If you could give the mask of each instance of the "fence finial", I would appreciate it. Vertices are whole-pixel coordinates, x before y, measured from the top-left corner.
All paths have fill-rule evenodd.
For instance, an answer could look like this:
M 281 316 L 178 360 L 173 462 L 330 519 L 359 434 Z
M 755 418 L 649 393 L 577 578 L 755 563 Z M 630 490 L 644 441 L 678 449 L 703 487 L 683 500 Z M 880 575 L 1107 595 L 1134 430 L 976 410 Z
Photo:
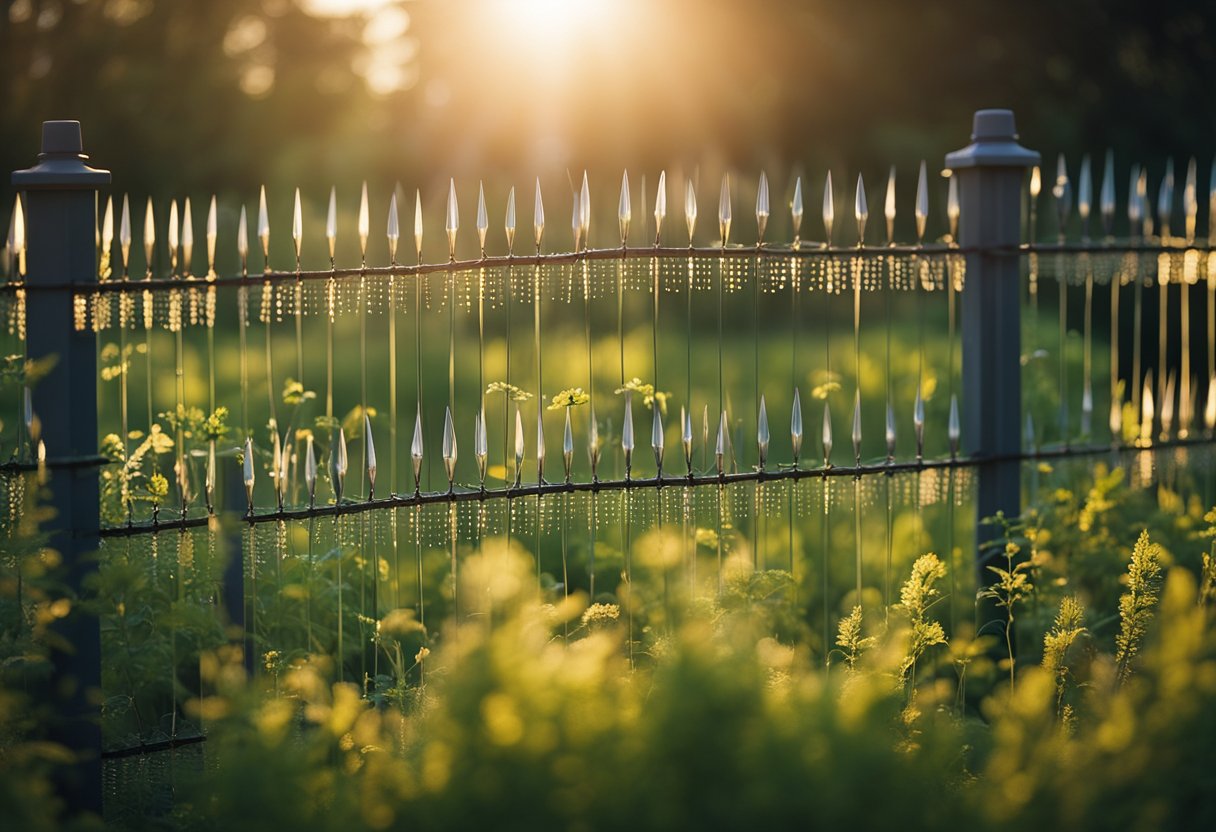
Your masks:
M 888 244 L 894 244 L 894 225 L 896 217 L 896 192 L 895 188 L 896 176 L 896 168 L 893 164 L 890 168 L 886 193 L 884 208 L 884 214 L 886 221 L 887 240 Z
M 658 245 L 661 237 L 662 225 L 667 212 L 667 199 L 665 169 L 660 173 L 656 193 L 654 215 L 656 226 L 655 245 Z
M 447 234 L 449 246 L 449 260 L 455 260 L 456 252 L 456 241 L 459 224 L 459 213 L 457 197 L 453 177 L 450 180 L 446 214 L 445 229 Z
M 328 246 L 331 268 L 335 267 L 336 251 L 337 217 L 337 207 L 336 186 L 331 186 L 331 190 L 327 207 L 326 226 L 326 237 Z
M 269 272 L 269 239 L 270 231 L 265 186 L 261 185 L 259 193 L 259 209 L 257 231 L 257 235 L 261 243 L 264 257 L 264 270 Z M 149 218 L 151 215 L 151 200 L 149 200 Z
M 719 218 L 721 244 L 724 248 L 728 243 L 729 234 L 732 221 L 732 213 L 729 180 L 729 174 L 724 174 L 722 180 L 720 191 L 719 208 L 718 214 Z
M 855 195 L 855 219 L 857 224 L 858 236 L 858 244 L 860 245 L 864 243 L 865 232 L 869 214 L 868 205 L 863 176 L 859 172 L 856 186 Z
M 926 163 L 923 159 L 920 164 L 917 187 L 915 211 L 917 242 L 922 243 L 925 235 L 928 213 L 928 203 L 927 168 Z
M 386 226 L 386 237 L 388 245 L 390 264 L 396 266 L 396 255 L 400 234 L 398 211 L 396 193 L 390 195 L 390 201 Z
M 509 191 L 506 212 L 504 222 L 504 230 L 507 242 L 509 256 L 513 252 L 516 228 L 515 187 L 512 185 Z
M 485 249 L 486 237 L 489 225 L 484 190 L 484 183 L 479 180 L 477 213 L 476 220 L 476 228 L 478 235 L 480 252 L 482 257 L 485 258 Z
M 803 438 L 803 429 L 802 410 L 799 390 L 795 386 L 793 394 L 793 401 L 791 411 L 791 427 L 792 461 L 794 467 L 798 466 Z
M 686 179 L 685 200 L 684 204 L 686 224 L 688 232 L 689 246 L 692 247 L 697 214 L 697 203 L 695 189 L 691 179 Z
M 766 464 L 770 440 L 770 432 L 767 415 L 765 398 L 762 394 L 760 398 L 757 428 L 758 468 L 763 471 Z
M 769 200 L 769 185 L 766 173 L 761 170 L 757 194 L 756 208 L 757 228 L 757 243 L 762 245 L 764 241 L 764 236 L 770 211 Z
M 831 246 L 832 232 L 835 213 L 831 171 L 829 170 L 826 176 L 824 188 L 822 211 L 822 216 L 825 235 L 825 244 Z
M 627 170 L 623 173 L 618 208 L 618 221 L 621 244 L 624 248 L 627 243 L 628 234 L 631 220 L 631 204 L 628 175 Z
M 804 210 L 801 177 L 796 178 L 794 193 L 790 205 L 795 247 L 800 246 L 800 231 Z
M 1108 150 L 1105 157 L 1103 176 L 1100 195 L 1101 212 L 1105 236 L 1109 237 L 1113 236 L 1113 226 L 1116 207 L 1116 201 L 1114 175 L 1114 159 L 1113 150 Z
M 536 248 L 539 253 L 544 231 L 545 220 L 541 186 L 539 176 L 536 180 L 534 207 L 534 239 Z

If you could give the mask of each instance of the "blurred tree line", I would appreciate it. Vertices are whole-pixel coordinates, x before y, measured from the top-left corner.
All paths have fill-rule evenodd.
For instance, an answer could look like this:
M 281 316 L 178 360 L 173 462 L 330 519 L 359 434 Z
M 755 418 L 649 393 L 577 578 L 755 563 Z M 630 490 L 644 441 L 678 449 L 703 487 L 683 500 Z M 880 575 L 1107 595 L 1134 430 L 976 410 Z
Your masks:
M 450 174 L 493 177 L 504 171 L 525 173 L 539 165 L 642 168 L 711 158 L 749 170 L 764 164 L 844 165 L 850 169 L 932 160 L 965 142 L 971 111 L 980 106 L 1013 106 L 1024 141 L 1041 150 L 1100 153 L 1115 146 L 1122 166 L 1134 159 L 1159 166 L 1167 155 L 1197 155 L 1206 168 L 1216 124 L 1210 88 L 1216 73 L 1216 4 L 1182 1 L 1097 0 L 998 2 L 994 0 L 599 0 L 599 15 L 549 28 L 553 2 L 489 0 L 1 0 L 0 16 L 0 156 L 7 171 L 32 163 L 43 118 L 79 118 L 91 158 L 114 171 L 116 189 L 161 195 L 186 191 L 250 192 L 262 181 L 315 187 L 381 177 L 409 183 Z

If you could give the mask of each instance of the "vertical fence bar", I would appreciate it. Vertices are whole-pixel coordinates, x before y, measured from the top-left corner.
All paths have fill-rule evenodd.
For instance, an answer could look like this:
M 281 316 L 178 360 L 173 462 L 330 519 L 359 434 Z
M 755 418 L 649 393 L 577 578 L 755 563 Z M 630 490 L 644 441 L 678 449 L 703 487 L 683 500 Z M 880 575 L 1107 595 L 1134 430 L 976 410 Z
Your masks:
M 962 437 L 965 451 L 979 460 L 976 506 L 977 521 L 1001 512 L 1013 518 L 1020 513 L 1020 463 L 1009 459 L 1020 452 L 1022 415 L 1020 349 L 1020 264 L 1016 248 L 1021 240 L 1021 197 L 1025 170 L 1039 162 L 1039 154 L 1018 145 L 1013 111 L 987 108 L 975 112 L 971 145 L 947 155 L 946 166 L 958 177 L 961 203 L 960 245 L 967 251 L 962 311 L 964 420 Z M 977 550 L 978 586 L 990 583 L 983 550 Z M 977 523 L 977 547 L 992 537 L 995 529 Z
M 61 716 L 50 737 L 72 750 L 77 762 L 58 779 L 61 795 L 70 811 L 101 811 L 100 712 L 100 632 L 97 618 L 75 603 L 83 594 L 86 577 L 96 569 L 99 523 L 97 376 L 95 337 L 87 322 L 78 320 L 72 291 L 38 291 L 38 287 L 53 284 L 92 284 L 97 278 L 95 242 L 97 187 L 110 182 L 110 172 L 87 167 L 83 153 L 80 125 L 78 121 L 48 121 L 43 124 L 41 152 L 34 167 L 12 173 L 12 183 L 26 193 L 28 305 L 27 350 L 29 360 L 53 362 L 53 367 L 32 390 L 33 409 L 41 426 L 39 439 L 44 443 L 49 480 L 47 495 L 54 517 L 47 522 L 48 544 L 64 558 L 66 589 L 74 605 L 70 614 L 57 625 L 57 634 L 71 650 L 54 650 L 50 695 Z

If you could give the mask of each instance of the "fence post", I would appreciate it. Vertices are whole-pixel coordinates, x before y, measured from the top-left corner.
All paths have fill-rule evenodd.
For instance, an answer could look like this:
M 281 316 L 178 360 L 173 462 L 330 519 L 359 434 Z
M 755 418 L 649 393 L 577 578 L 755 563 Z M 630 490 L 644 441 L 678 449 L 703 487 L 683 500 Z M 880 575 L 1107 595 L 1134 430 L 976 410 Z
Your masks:
M 50 695 L 61 716 L 51 738 L 69 747 L 78 763 L 59 777 L 60 793 L 70 812 L 101 812 L 100 641 L 98 620 L 74 602 L 84 594 L 85 579 L 96 570 L 96 554 L 99 544 L 99 500 L 96 338 L 86 326 L 77 326 L 72 291 L 36 290 L 54 284 L 91 284 L 97 280 L 96 239 L 97 187 L 110 182 L 110 172 L 87 167 L 83 153 L 80 125 L 77 121 L 44 121 L 41 150 L 35 167 L 13 172 L 12 183 L 24 192 L 27 221 L 27 355 L 30 360 L 50 359 L 54 366 L 32 389 L 32 407 L 39 423 L 49 477 L 49 503 L 55 514 L 47 523 L 48 545 L 61 554 L 72 611 L 57 625 L 57 634 L 71 650 L 54 650 Z
M 1012 518 L 1020 513 L 1021 463 L 1015 458 L 1021 451 L 1020 264 L 1016 248 L 1021 241 L 1022 190 L 1026 169 L 1040 162 L 1039 154 L 1018 145 L 1013 111 L 1002 109 L 986 109 L 975 112 L 970 146 L 946 155 L 946 165 L 959 179 L 960 211 L 960 245 L 965 251 L 966 276 L 962 296 L 963 451 L 979 460 L 976 503 L 977 521 L 1001 512 Z M 990 583 L 984 556 L 978 547 L 991 538 L 997 530 L 977 523 L 977 586 Z

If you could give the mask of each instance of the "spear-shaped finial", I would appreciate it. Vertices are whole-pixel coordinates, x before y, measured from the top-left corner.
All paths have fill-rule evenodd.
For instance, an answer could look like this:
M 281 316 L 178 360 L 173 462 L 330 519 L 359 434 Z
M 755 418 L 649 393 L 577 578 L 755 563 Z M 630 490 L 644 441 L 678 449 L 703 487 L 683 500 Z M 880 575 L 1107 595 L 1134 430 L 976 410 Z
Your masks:
M 682 447 L 686 464 L 687 475 L 692 476 L 692 464 L 693 438 L 691 417 L 691 413 L 681 406 L 681 414 L 680 418 L 681 428 L 681 437 Z
M 928 211 L 928 191 L 926 162 L 921 160 L 918 176 L 915 207 L 916 232 L 918 244 L 923 243 L 926 230 Z
M 582 233 L 583 225 L 581 211 L 582 210 L 581 201 L 578 193 L 573 193 L 572 198 L 571 231 L 574 243 L 573 248 L 574 251 L 579 251 L 582 239 Z
M 368 500 L 373 500 L 377 470 L 377 462 L 371 422 L 367 411 L 364 407 L 364 429 L 366 456 L 366 466 L 369 482 Z
M 254 509 L 253 497 L 255 481 L 255 471 L 253 459 L 253 453 L 252 438 L 247 436 L 243 457 L 243 479 L 246 491 L 248 514 L 252 516 Z
M 216 478 L 217 471 L 216 444 L 214 440 L 209 442 L 207 464 L 204 480 L 204 485 L 206 508 L 209 515 L 214 514 L 214 502 Z
M 621 243 L 622 247 L 626 246 L 631 220 L 631 204 L 628 175 L 627 170 L 623 173 L 618 208 L 618 223 Z
M 731 200 L 728 174 L 724 174 L 722 180 L 718 211 L 721 243 L 724 248 L 728 243 L 732 217 Z
M 591 204 L 589 190 L 588 176 L 586 171 L 584 171 L 579 197 L 579 206 L 580 228 L 581 235 L 583 242 L 585 248 L 589 246 L 589 232 L 590 226 Z
M 259 208 L 257 228 L 257 236 L 261 243 L 264 259 L 264 270 L 269 272 L 269 241 L 270 231 L 265 186 L 261 185 L 259 195 Z
M 1072 195 L 1071 185 L 1067 171 L 1066 161 L 1063 153 L 1058 155 L 1056 180 L 1052 190 L 1053 196 L 1056 200 L 1059 229 L 1059 236 L 1063 238 L 1071 209 Z
M 106 201 L 106 205 L 103 216 L 100 238 L 101 251 L 103 255 L 108 255 L 112 247 L 114 232 L 113 197 L 109 196 Z M 5 241 L 11 245 L 12 240 Z
M 248 271 L 249 239 L 248 241 L 248 224 L 246 207 L 242 205 L 240 211 L 237 230 L 236 240 L 238 253 L 241 264 L 241 269 L 242 275 L 247 275 Z
M 170 260 L 170 273 L 176 276 L 178 261 L 179 235 L 179 218 L 177 204 L 177 200 L 171 200 L 170 204 L 167 233 L 167 238 Z
M 154 250 L 156 238 L 153 204 L 151 197 L 149 197 L 146 205 L 143 235 L 144 246 L 147 269 L 146 275 L 149 279 L 152 274 Z
M 725 461 L 727 450 L 727 441 L 728 431 L 727 414 L 724 409 L 721 414 L 715 444 L 715 464 L 717 473 L 720 478 L 725 474 Z
M 303 228 L 301 199 L 299 187 L 296 187 L 294 195 L 292 230 L 292 238 L 295 250 L 298 271 L 300 261 L 302 246 L 302 226 Z
M 825 180 L 822 211 L 822 216 L 825 235 L 825 245 L 831 246 L 831 244 L 835 213 L 831 171 L 829 169 Z
M 337 213 L 337 204 L 336 187 L 332 186 L 327 207 L 326 230 L 326 236 L 331 264 L 331 268 L 335 267 L 336 255 Z
M 543 423 L 543 411 L 538 397 L 537 418 L 537 478 L 538 484 L 544 483 L 544 464 L 546 456 L 546 446 Z
M 420 189 L 416 189 L 415 207 L 414 216 L 414 230 L 415 246 L 417 262 L 422 263 L 423 231 L 423 215 Z
M 770 441 L 770 432 L 767 414 L 765 396 L 761 395 L 759 407 L 757 430 L 758 464 L 759 471 L 763 471 L 766 464 Z
M 568 406 L 565 410 L 565 417 L 563 435 L 563 457 L 564 475 L 566 483 L 569 483 L 571 479 L 571 470 L 573 461 L 574 447 L 570 410 Z
M 855 219 L 857 224 L 858 234 L 858 245 L 864 244 L 864 236 L 869 214 L 868 206 L 863 177 L 859 172 L 856 186 L 855 195 Z
M 366 265 L 366 256 L 367 246 L 370 235 L 370 210 L 367 183 L 365 180 L 362 184 L 359 208 L 357 220 L 357 226 L 360 243 L 361 262 Z
M 184 201 L 181 234 L 182 258 L 182 271 L 184 275 L 192 275 L 192 269 L 194 238 L 194 232 L 190 197 L 187 196 Z
M 1171 223 L 1174 183 L 1174 169 L 1173 158 L 1167 159 L 1165 173 L 1160 184 L 1158 195 L 1158 213 L 1160 229 L 1159 235 L 1164 239 L 1168 239 L 1172 232 Z M 1162 415 L 1164 419 L 1165 407 L 1166 403 L 1162 402 Z
M 451 177 L 447 202 L 445 226 L 449 245 L 449 259 L 455 261 L 457 232 L 459 227 L 459 214 L 457 197 L 454 184 L 454 178 Z
M 488 214 L 486 206 L 483 183 L 479 180 L 478 200 L 476 222 L 476 228 L 478 235 L 481 257 L 485 258 L 485 243 L 489 225 L 488 220 Z
M 313 435 L 309 433 L 306 439 L 306 450 L 304 472 L 304 478 L 309 500 L 309 509 L 315 506 L 315 498 L 318 475 Z
M 853 447 L 855 464 L 860 467 L 862 434 L 861 409 L 861 404 L 860 391 L 858 388 L 855 393 L 851 438 Z
M 1129 178 L 1129 186 L 1127 206 L 1127 215 L 1129 222 L 1129 232 L 1134 236 L 1139 236 L 1143 227 L 1142 213 L 1143 205 L 1139 189 L 1140 175 L 1140 164 L 1133 163 L 1130 169 Z
M 624 456 L 626 476 L 627 480 L 631 478 L 632 453 L 634 449 L 634 433 L 632 409 L 631 403 L 632 393 L 628 389 L 625 393 L 625 410 L 623 422 L 622 437 L 621 443 Z
M 794 245 L 796 248 L 800 246 L 800 232 L 804 208 L 801 178 L 800 176 L 796 178 L 794 193 L 790 205 L 791 211 L 791 215 L 794 237 Z
M 218 231 L 217 202 L 216 196 L 213 194 L 211 198 L 206 221 L 206 240 L 208 271 L 207 275 L 211 278 L 215 277 L 215 255 Z
M 411 446 L 411 454 L 415 484 L 415 494 L 419 493 L 422 463 L 424 454 L 424 445 L 423 430 L 420 404 L 416 413 L 416 418 Z
M 504 224 L 504 228 L 509 254 L 513 254 L 513 248 L 515 239 L 516 227 L 516 211 L 515 188 L 513 185 L 509 191 Z
M 386 226 L 386 236 L 388 245 L 390 264 L 396 266 L 396 256 L 400 235 L 400 231 L 396 193 L 394 192 L 390 197 L 390 201 Z
M 956 457 L 960 449 L 961 429 L 957 394 L 952 394 L 951 396 L 948 427 L 948 438 L 951 456 Z
M 884 204 L 884 216 L 886 220 L 886 225 L 887 241 L 889 245 L 894 243 L 894 225 L 896 217 L 896 192 L 895 188 L 896 174 L 896 169 L 893 164 L 890 168 Z
M 270 476 L 274 490 L 279 511 L 282 512 L 285 493 L 286 478 L 281 475 L 284 469 L 284 465 L 281 438 L 276 427 L 272 431 L 272 452 Z
M 539 177 L 537 177 L 536 182 L 534 205 L 534 241 L 538 252 L 540 251 L 544 230 L 545 220 L 541 186 Z
M 896 426 L 894 406 L 889 399 L 886 408 L 885 435 L 887 454 L 887 461 L 890 462 L 894 460 L 896 449 Z
M 515 409 L 515 440 L 514 444 L 515 456 L 515 480 L 514 484 L 517 488 L 521 483 L 522 468 L 525 452 L 525 446 L 524 431 L 521 412 L 517 402 Z
M 453 486 L 458 451 L 456 435 L 450 407 L 445 407 L 445 415 L 442 448 L 442 455 L 450 491 Z
M 1114 158 L 1112 149 L 1106 152 L 1100 196 L 1101 212 L 1103 222 L 1104 232 L 1107 237 L 1113 236 L 1113 226 L 1116 207 L 1116 200 L 1114 174 Z
M 1209 379 L 1205 409 L 1204 422 L 1206 430 L 1210 435 L 1216 428 L 1216 374 L 1212 374 Z
M 793 402 L 791 412 L 791 443 L 794 468 L 798 466 L 803 440 L 803 420 L 799 389 L 795 386 L 793 396 Z
M 1189 159 L 1184 186 L 1183 201 L 1186 239 L 1191 242 L 1194 238 L 1197 222 L 1198 203 L 1197 192 L 1197 162 L 1193 156 Z
M 822 444 L 824 463 L 825 467 L 830 467 L 830 458 L 833 445 L 833 436 L 830 405 L 825 399 L 824 408 L 822 430 Z
M 1042 183 L 1041 174 L 1041 170 L 1039 165 L 1034 165 L 1031 170 L 1029 185 L 1029 194 L 1032 206 L 1038 198 L 1041 192 Z
M 769 184 L 766 174 L 762 169 L 760 176 L 757 194 L 756 207 L 757 229 L 757 244 L 763 244 L 765 231 L 770 213 L 770 207 Z
M 1078 214 L 1082 223 L 1082 235 L 1085 240 L 1089 238 L 1089 221 L 1093 196 L 1091 164 L 1090 155 L 1084 154 L 1081 163 L 1078 181 L 1078 198 L 1077 202 Z
M 344 479 L 348 469 L 348 457 L 346 440 L 343 427 L 339 427 L 330 455 L 330 465 L 331 483 L 333 488 L 336 504 L 341 505 L 344 487 Z
M 697 216 L 697 203 L 695 189 L 691 179 L 686 179 L 685 200 L 685 217 L 689 240 L 689 246 L 691 247 L 693 243 L 694 233 Z
M 595 415 L 594 406 L 589 407 L 589 419 L 588 452 L 593 482 L 598 480 L 598 466 L 601 455 L 601 450 L 597 419 Z
M 916 454 L 918 459 L 923 459 L 925 420 L 925 407 L 922 384 L 918 382 L 917 390 L 914 405 L 914 412 L 913 416 L 914 424 L 914 431 L 917 449 Z
M 659 244 L 661 235 L 662 227 L 667 211 L 667 196 L 666 189 L 665 170 L 660 173 L 657 187 L 654 211 L 654 216 L 656 225 L 655 246 Z
M 128 195 L 124 193 L 123 197 L 120 223 L 119 238 L 124 276 L 128 274 L 130 250 L 132 241 L 130 211 Z M 13 230 L 14 240 L 12 250 L 18 256 L 19 260 L 24 259 L 24 221 L 20 196 L 16 200 L 13 219 Z M 18 271 L 19 275 L 25 270 L 22 266 Z
M 488 443 L 484 407 L 480 407 L 475 421 L 474 440 L 474 453 L 478 469 L 479 481 L 480 488 L 484 491 L 488 457 Z
M 664 446 L 665 442 L 664 429 L 662 421 L 661 409 L 656 401 L 653 409 L 652 432 L 651 442 L 656 462 L 656 479 L 661 479 L 664 454 Z
M 961 206 L 958 181 L 958 177 L 952 173 L 948 183 L 947 206 L 947 216 L 951 241 L 957 244 L 959 221 L 961 213 Z

